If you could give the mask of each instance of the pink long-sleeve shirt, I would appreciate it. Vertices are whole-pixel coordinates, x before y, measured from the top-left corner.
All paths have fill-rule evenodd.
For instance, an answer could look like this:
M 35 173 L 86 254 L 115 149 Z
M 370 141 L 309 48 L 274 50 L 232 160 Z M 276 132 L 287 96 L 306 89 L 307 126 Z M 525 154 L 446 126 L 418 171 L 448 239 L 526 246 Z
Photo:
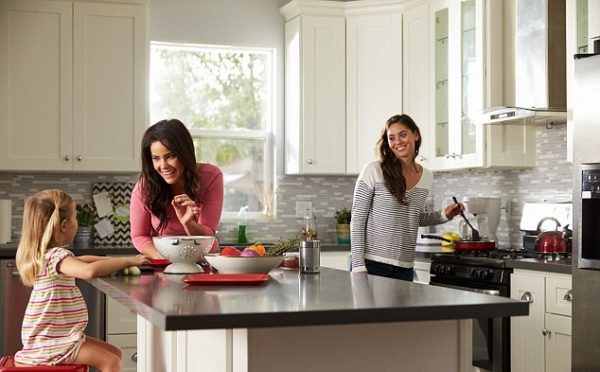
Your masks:
M 152 237 L 157 235 L 164 236 L 187 235 L 183 226 L 178 219 L 172 205 L 167 206 L 167 210 L 169 221 L 165 228 L 159 232 L 153 232 L 152 226 L 157 227 L 161 220 L 153 214 L 145 202 L 144 192 L 139 181 L 135 185 L 132 193 L 130 207 L 130 226 L 132 242 L 136 249 L 142 253 L 143 247 L 152 241 Z M 223 174 L 219 168 L 211 164 L 199 163 L 197 167 L 200 182 L 199 197 L 196 195 L 196 205 L 201 208 L 201 212 L 196 217 L 196 222 L 210 228 L 214 235 L 219 224 L 222 210 L 224 189 L 223 188 Z M 219 246 L 216 241 L 213 249 Z

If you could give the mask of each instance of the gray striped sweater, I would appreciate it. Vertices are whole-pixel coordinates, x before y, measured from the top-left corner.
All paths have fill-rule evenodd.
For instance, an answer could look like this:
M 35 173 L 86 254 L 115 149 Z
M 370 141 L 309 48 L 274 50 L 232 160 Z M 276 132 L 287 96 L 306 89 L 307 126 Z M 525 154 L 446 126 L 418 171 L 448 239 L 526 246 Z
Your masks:
M 386 188 L 381 167 L 379 161 L 373 161 L 364 166 L 356 182 L 352 206 L 351 235 L 352 271 L 356 272 L 365 271 L 365 259 L 371 260 L 406 268 L 413 268 L 417 235 L 419 226 L 426 226 L 444 223 L 448 220 L 443 210 L 432 212 L 424 212 L 425 202 L 431 191 L 433 176 L 432 172 L 423 167 L 421 178 L 413 188 L 407 191 L 405 195 L 408 205 L 401 204 Z

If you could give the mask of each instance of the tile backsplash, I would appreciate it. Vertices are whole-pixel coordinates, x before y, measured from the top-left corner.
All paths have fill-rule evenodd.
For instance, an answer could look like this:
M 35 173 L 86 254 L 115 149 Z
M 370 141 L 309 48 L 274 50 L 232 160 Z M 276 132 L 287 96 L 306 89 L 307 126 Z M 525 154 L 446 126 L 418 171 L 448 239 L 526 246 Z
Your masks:
M 518 226 L 524 202 L 556 202 L 572 200 L 571 164 L 566 161 L 566 124 L 548 128 L 541 126 L 536 129 L 536 166 L 530 169 L 508 170 L 477 169 L 435 173 L 433 190 L 434 206 L 439 209 L 452 196 L 496 196 L 502 199 L 503 210 L 498 232 L 499 245 L 505 247 L 520 247 L 522 234 Z M 319 237 L 325 242 L 335 242 L 335 225 L 333 214 L 338 209 L 351 207 L 356 176 L 283 176 L 278 179 L 276 202 L 276 217 L 268 220 L 251 220 L 248 224 L 248 236 L 251 241 L 257 240 L 268 242 L 300 233 L 300 221 L 295 216 L 296 201 L 311 201 L 317 220 Z M 13 199 L 13 240 L 18 239 L 21 227 L 24 198 L 40 190 L 47 188 L 60 188 L 72 195 L 76 201 L 91 200 L 92 183 L 101 182 L 135 182 L 137 174 L 100 174 L 0 172 L 0 199 Z M 235 221 L 222 221 L 218 236 L 222 242 L 234 242 L 237 233 Z M 456 230 L 458 218 L 437 227 L 437 231 Z

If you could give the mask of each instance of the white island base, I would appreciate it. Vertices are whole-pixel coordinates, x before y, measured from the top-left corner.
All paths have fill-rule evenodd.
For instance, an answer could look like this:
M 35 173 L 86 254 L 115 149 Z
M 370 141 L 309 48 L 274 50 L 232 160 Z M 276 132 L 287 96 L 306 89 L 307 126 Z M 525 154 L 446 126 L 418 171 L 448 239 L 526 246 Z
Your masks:
M 138 315 L 138 372 L 248 372 L 365 371 L 468 371 L 472 369 L 471 320 L 451 320 L 312 326 L 199 330 L 165 331 L 155 326 L 144 318 Z

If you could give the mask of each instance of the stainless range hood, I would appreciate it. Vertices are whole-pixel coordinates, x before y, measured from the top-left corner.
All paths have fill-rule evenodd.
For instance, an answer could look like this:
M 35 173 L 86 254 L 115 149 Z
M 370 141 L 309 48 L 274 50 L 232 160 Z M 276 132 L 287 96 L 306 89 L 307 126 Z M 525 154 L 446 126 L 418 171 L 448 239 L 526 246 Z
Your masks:
M 517 0 L 515 51 L 516 58 L 515 69 L 515 92 L 516 102 L 515 106 L 505 107 L 495 107 L 484 110 L 478 121 L 482 124 L 499 124 L 506 123 L 535 124 L 566 123 L 566 44 L 565 23 L 566 9 L 565 0 Z

